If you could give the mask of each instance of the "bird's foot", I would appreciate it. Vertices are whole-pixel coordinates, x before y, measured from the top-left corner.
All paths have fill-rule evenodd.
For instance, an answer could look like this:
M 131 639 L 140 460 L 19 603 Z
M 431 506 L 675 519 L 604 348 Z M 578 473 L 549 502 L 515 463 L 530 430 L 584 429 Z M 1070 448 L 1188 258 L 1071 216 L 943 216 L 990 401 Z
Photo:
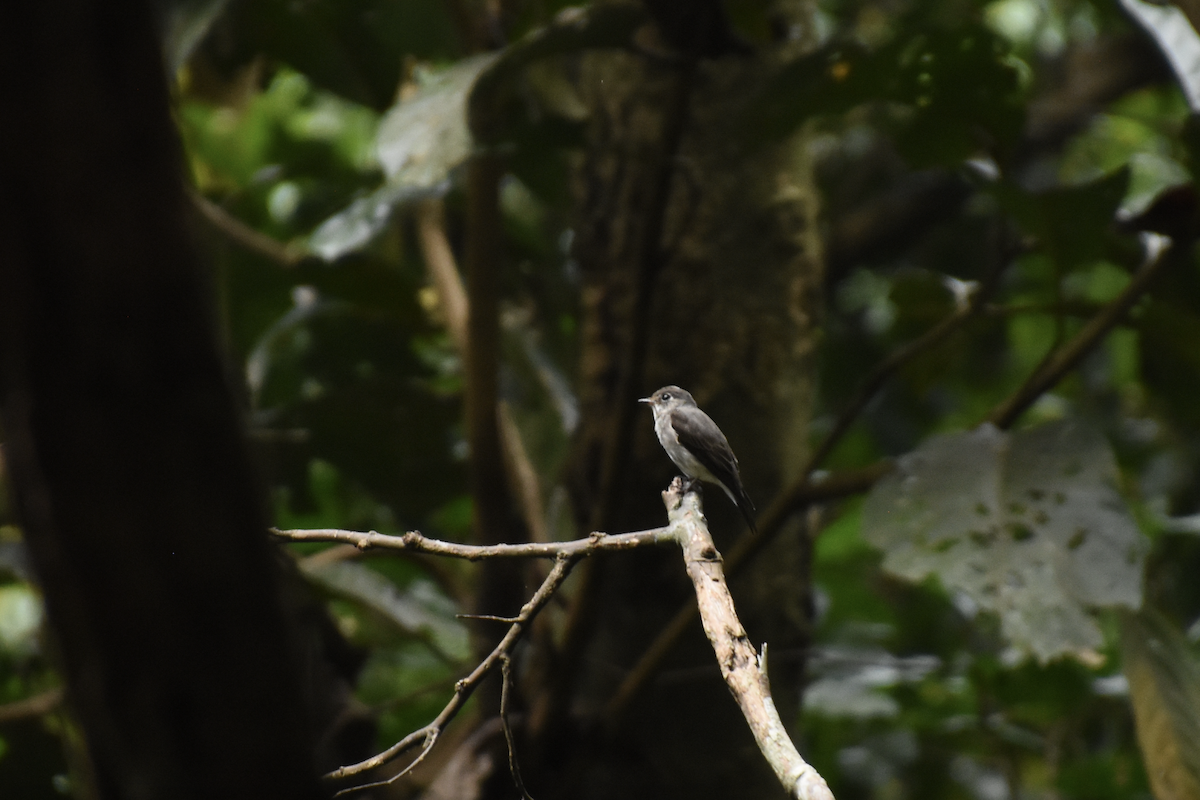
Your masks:
M 701 495 L 703 494 L 703 489 L 701 481 L 696 478 L 690 478 L 686 476 L 683 476 L 683 494 L 694 492 Z

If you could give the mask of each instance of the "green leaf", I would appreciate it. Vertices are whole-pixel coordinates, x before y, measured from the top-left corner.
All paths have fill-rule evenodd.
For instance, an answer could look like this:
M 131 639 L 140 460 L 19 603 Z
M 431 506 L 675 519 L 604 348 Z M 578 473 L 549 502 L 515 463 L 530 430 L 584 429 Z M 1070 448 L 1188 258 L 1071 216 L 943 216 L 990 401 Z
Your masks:
M 1079 185 L 1059 188 L 1039 193 L 1027 192 L 1009 183 L 997 183 L 993 192 L 1004 209 L 1016 219 L 1023 229 L 1037 237 L 1039 247 L 1065 272 L 1086 266 L 1110 254 L 1109 233 L 1117 211 L 1128 190 L 1131 171 L 1126 166 L 1094 181 Z
M 441 653 L 455 660 L 466 660 L 470 651 L 466 628 L 456 619 L 454 605 L 435 591 L 427 581 L 415 581 L 403 591 L 378 572 L 364 565 L 342 561 L 312 563 L 303 559 L 299 564 L 306 576 L 333 593 L 355 601 L 380 615 L 404 633 L 426 640 Z
M 465 59 L 449 69 L 426 80 L 417 92 L 390 109 L 380 123 L 376 140 L 377 155 L 387 179 L 384 185 L 321 223 L 308 239 L 309 251 L 330 262 L 366 246 L 389 225 L 396 210 L 408 204 L 444 194 L 449 188 L 449 176 L 470 154 L 472 142 L 466 119 L 467 98 L 478 75 L 500 56 L 494 53 Z
M 414 96 L 404 100 L 390 110 L 380 124 L 377 142 L 379 159 L 390 185 L 430 188 L 446 180 L 449 172 L 465 160 L 472 146 L 465 115 L 467 98 L 478 76 L 499 58 L 498 52 L 468 58 L 425 82 Z
M 1138 613 L 1125 613 L 1120 616 L 1122 663 L 1129 684 L 1139 742 L 1154 795 L 1158 800 L 1200 800 L 1200 664 L 1180 631 L 1160 614 L 1145 610 Z
M 14 583 L 0 587 L 0 653 L 26 657 L 39 650 L 38 637 L 44 613 L 40 597 L 29 584 Z
M 313 231 L 308 240 L 308 247 L 311 252 L 329 263 L 365 247 L 388 227 L 397 208 L 422 200 L 439 196 L 445 192 L 449 182 L 443 181 L 432 186 L 386 184 L 368 195 L 357 199 L 346 208 L 323 222 Z
M 575 52 L 588 47 L 617 47 L 628 44 L 633 32 L 646 18 L 640 7 L 620 4 L 583 10 L 571 8 L 559 14 L 551 24 L 535 31 L 501 51 L 467 58 L 424 82 L 417 93 L 394 106 L 381 121 L 376 142 L 379 160 L 387 178 L 386 185 L 323 222 L 309 239 L 310 250 L 329 262 L 363 247 L 388 226 L 395 209 L 413 202 L 445 193 L 451 175 L 468 157 L 477 141 L 492 142 L 518 132 L 528 135 L 530 128 L 522 112 L 513 112 L 511 87 L 530 63 L 558 54 Z M 531 142 L 535 146 L 546 144 L 546 136 L 533 136 Z
M 971 432 L 936 436 L 898 462 L 896 470 L 875 486 L 863 510 L 864 537 L 884 552 L 884 568 L 914 583 L 935 574 L 946 587 L 967 593 L 981 607 L 999 614 L 1003 633 L 1018 648 L 1044 662 L 1064 654 L 1087 658 L 1104 640 L 1087 609 L 1112 606 L 1140 607 L 1142 594 L 1142 564 L 1147 544 L 1116 489 L 1116 462 L 1104 437 L 1076 422 L 1067 420 L 1008 435 L 988 425 Z
M 489 142 L 503 137 L 509 89 L 531 63 L 557 54 L 572 53 L 588 48 L 607 48 L 627 45 L 635 29 L 646 19 L 643 11 L 635 5 L 613 5 L 587 9 L 570 9 L 558 15 L 550 25 L 534 31 L 501 51 L 467 58 L 425 84 L 415 96 L 401 102 L 388 113 L 380 126 L 378 146 L 380 160 L 391 184 L 431 187 L 444 180 L 452 169 L 462 162 L 470 152 L 473 138 Z
M 592 8 L 569 8 L 558 14 L 551 24 L 530 33 L 501 52 L 500 56 L 480 75 L 470 94 L 468 115 L 470 128 L 478 141 L 491 143 L 503 140 L 514 121 L 512 88 L 528 66 L 537 61 L 556 55 L 576 53 L 586 49 L 627 47 L 632 41 L 633 34 L 646 20 L 646 14 L 639 4 L 603 4 Z M 515 113 L 524 115 L 523 106 Z

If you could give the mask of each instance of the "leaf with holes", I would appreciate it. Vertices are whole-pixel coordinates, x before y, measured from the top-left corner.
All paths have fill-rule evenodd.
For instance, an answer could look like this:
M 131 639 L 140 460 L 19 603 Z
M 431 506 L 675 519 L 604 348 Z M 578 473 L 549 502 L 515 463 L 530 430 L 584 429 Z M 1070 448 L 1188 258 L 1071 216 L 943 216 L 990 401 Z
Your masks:
M 1114 606 L 1139 608 L 1142 595 L 1142 564 L 1147 546 L 1116 488 L 1117 464 L 1103 436 L 1077 422 L 1067 420 L 1008 435 L 987 424 L 972 432 L 936 436 L 898 462 L 897 469 L 876 486 L 863 509 L 864 537 L 884 552 L 884 569 L 915 583 L 933 574 L 949 589 L 964 592 L 985 609 L 998 613 L 1004 635 L 1018 648 L 1044 662 L 1065 654 L 1087 659 L 1104 638 L 1087 609 Z

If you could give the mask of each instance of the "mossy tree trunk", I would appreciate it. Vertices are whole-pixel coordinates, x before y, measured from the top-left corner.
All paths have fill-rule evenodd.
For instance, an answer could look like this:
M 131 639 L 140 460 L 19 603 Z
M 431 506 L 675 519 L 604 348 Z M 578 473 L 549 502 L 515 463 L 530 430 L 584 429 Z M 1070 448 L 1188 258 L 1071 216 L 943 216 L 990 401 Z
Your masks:
M 764 147 L 751 147 L 741 126 L 748 102 L 795 42 L 781 42 L 770 49 L 695 60 L 606 53 L 586 56 L 578 83 L 591 111 L 587 149 L 577 169 L 578 224 L 574 251 L 584 274 L 580 396 L 583 419 L 569 473 L 580 528 L 616 532 L 658 526 L 666 521 L 660 495 L 675 471 L 653 435 L 650 414 L 634 401 L 668 382 L 686 387 L 721 426 L 738 454 L 745 483 L 760 509 L 797 474 L 807 454 L 822 269 L 817 193 L 812 183 L 802 134 Z M 690 593 L 677 552 L 656 552 L 585 564 L 559 669 L 561 698 L 545 716 L 532 715 L 542 730 L 546 768 L 558 768 L 562 797 L 765 797 L 782 792 L 759 755 L 720 676 L 698 622 L 670 659 L 666 669 L 620 717 L 606 716 L 606 705 L 623 676 Z M 733 586 L 751 637 L 771 644 L 774 696 L 786 721 L 796 718 L 809 625 L 808 541 L 798 521 Z M 704 503 L 720 546 L 728 547 L 744 527 L 731 503 L 717 490 L 708 490 Z M 565 719 L 594 723 L 605 734 L 573 739 Z M 660 29 L 661 39 L 679 41 Z

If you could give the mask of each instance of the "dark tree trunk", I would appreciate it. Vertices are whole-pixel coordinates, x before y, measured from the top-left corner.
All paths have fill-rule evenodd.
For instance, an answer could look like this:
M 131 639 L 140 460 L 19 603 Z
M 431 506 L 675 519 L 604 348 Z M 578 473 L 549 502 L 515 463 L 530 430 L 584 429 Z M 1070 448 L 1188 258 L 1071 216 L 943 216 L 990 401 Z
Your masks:
M 16 507 L 42 588 L 68 695 L 85 734 L 101 798 L 303 798 L 324 796 L 314 771 L 313 738 L 279 594 L 279 577 L 264 530 L 264 516 L 210 314 L 207 282 L 187 241 L 180 159 L 154 27 L 146 6 L 137 2 L 79 0 L 63 3 L 6 3 L 0 11 L 0 90 L 6 109 L 0 132 L 0 410 Z
M 626 54 L 600 53 L 586 56 L 579 85 L 592 113 L 587 153 L 578 173 L 579 215 L 575 252 L 584 273 L 584 319 L 580 393 L 582 420 L 570 474 L 581 528 L 618 532 L 662 525 L 666 519 L 660 495 L 675 471 L 654 437 L 650 414 L 635 401 L 665 383 L 687 387 L 723 429 L 739 456 L 746 486 L 761 510 L 781 487 L 796 479 L 807 454 L 822 260 L 816 218 L 819 206 L 801 136 L 766 148 L 752 149 L 739 125 L 749 100 L 793 42 L 752 55 L 725 48 L 723 57 L 675 64 Z M 590 573 L 579 591 L 559 675 L 572 676 L 568 692 L 532 723 L 550 732 L 546 759 L 562 781 L 548 797 L 769 797 L 784 795 L 758 751 L 720 675 L 698 621 L 669 660 L 664 680 L 652 681 L 619 717 L 608 704 L 617 686 L 664 624 L 690 596 L 678 552 L 654 552 L 582 565 Z M 732 582 L 741 615 L 755 643 L 770 642 L 773 692 L 786 722 L 796 718 L 808 629 L 808 541 L 797 521 L 752 566 L 753 580 Z M 708 490 L 704 505 L 720 547 L 728 547 L 745 526 L 720 490 Z M 708 32 L 699 47 L 701 54 L 727 38 L 688 24 L 663 38 L 679 47 L 695 29 Z M 605 734 L 576 740 L 562 734 L 572 719 L 594 732 L 607 723 Z M 661 25 L 672 18 L 659 3 L 650 5 Z

